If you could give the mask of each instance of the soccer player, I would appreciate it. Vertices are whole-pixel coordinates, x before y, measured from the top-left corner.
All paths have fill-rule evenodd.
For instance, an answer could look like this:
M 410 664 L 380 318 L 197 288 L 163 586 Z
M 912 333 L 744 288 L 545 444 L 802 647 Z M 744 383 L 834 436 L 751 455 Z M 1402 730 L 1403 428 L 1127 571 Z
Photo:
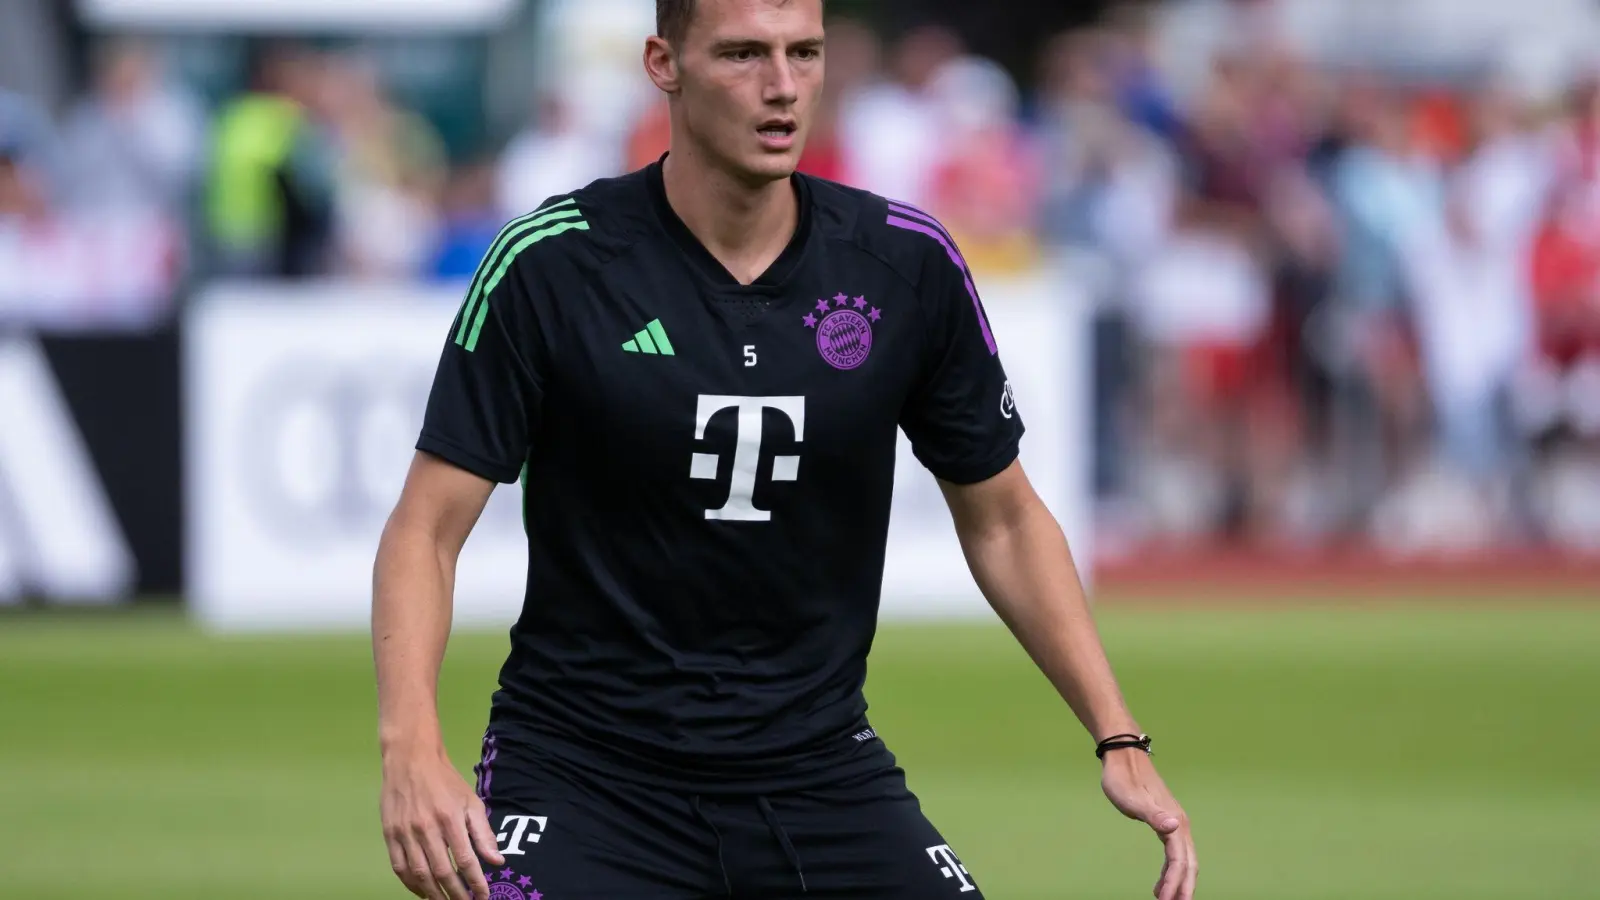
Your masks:
M 867 720 L 863 686 L 881 587 L 898 429 L 943 488 L 969 565 L 985 595 L 1098 743 L 1104 792 L 1122 813 L 1150 824 L 1167 847 L 1157 897 L 1188 900 L 1196 865 L 1188 821 L 1156 772 L 1107 664 L 1062 533 L 1016 461 L 1023 428 L 970 272 L 941 224 L 914 208 L 795 172 L 824 80 L 822 0 L 658 0 L 658 31 L 643 51 L 647 74 L 671 100 L 672 151 L 640 172 L 588 185 L 508 224 L 482 263 L 444 345 L 412 468 L 377 552 L 373 625 L 381 724 L 383 829 L 395 873 L 417 896 L 505 900 L 738 897 L 909 900 L 982 896 L 978 880 L 921 811 L 894 757 Z M 442 742 L 434 692 L 448 633 L 457 555 L 496 484 L 521 480 L 529 559 L 526 595 L 490 711 L 475 791 L 456 773 Z

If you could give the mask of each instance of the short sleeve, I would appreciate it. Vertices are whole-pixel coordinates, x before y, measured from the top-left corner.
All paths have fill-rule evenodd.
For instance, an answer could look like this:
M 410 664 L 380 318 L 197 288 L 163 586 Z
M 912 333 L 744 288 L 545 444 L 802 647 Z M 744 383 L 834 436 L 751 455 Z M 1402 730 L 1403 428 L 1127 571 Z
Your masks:
M 461 468 L 497 483 L 517 481 L 534 438 L 543 394 L 543 361 L 533 295 L 521 259 L 510 261 L 497 278 L 487 262 L 470 286 L 460 314 L 452 324 L 431 387 L 417 449 L 433 454 Z
M 919 290 L 924 316 L 926 344 L 923 368 L 900 419 L 917 459 L 938 479 L 959 484 L 977 483 L 1000 473 L 1018 457 L 1023 425 L 982 304 L 968 268 L 952 238 L 936 222 L 906 212 L 898 227 L 921 233 L 928 242 Z

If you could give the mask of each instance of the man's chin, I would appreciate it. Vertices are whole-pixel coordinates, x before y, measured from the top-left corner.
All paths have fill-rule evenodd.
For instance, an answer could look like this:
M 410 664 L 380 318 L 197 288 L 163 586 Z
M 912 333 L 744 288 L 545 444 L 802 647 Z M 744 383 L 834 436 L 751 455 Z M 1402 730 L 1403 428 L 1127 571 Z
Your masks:
M 741 161 L 744 176 L 753 183 L 768 183 L 788 179 L 797 171 L 801 154 L 797 148 L 783 153 L 774 153 L 770 152 L 759 154 Z

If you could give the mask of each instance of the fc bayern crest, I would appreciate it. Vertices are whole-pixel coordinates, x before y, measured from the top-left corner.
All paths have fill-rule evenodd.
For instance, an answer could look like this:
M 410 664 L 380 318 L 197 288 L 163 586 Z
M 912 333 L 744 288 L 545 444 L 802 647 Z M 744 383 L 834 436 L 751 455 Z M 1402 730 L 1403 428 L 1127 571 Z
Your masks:
M 865 297 L 859 296 L 852 299 L 844 293 L 836 294 L 831 304 L 828 300 L 817 300 L 816 311 L 803 317 L 804 324 L 815 331 L 818 350 L 823 359 L 838 370 L 852 370 L 862 365 L 870 354 L 874 341 L 873 324 L 881 320 L 882 310 L 867 303 Z
M 508 867 L 497 872 L 491 870 L 486 873 L 486 879 L 489 884 L 491 900 L 544 900 L 544 893 L 532 887 L 532 880 L 525 876 L 519 876 Z

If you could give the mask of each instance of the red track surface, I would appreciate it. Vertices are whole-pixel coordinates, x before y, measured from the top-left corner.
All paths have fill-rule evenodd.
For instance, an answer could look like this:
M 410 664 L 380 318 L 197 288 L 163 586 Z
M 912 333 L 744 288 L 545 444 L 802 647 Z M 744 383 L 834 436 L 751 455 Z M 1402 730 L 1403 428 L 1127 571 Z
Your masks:
M 1114 559 L 1098 559 L 1094 578 L 1098 594 L 1114 600 L 1154 600 L 1181 603 L 1186 596 L 1211 604 L 1229 597 L 1257 602 L 1277 598 L 1337 595 L 1349 590 L 1351 600 L 1422 596 L 1444 599 L 1492 599 L 1500 602 L 1525 596 L 1531 601 L 1567 599 L 1600 603 L 1600 555 L 1579 556 L 1544 550 L 1499 550 L 1456 557 L 1442 556 L 1401 558 L 1368 546 L 1310 551 L 1253 550 L 1234 547 L 1196 548 L 1151 548 Z

